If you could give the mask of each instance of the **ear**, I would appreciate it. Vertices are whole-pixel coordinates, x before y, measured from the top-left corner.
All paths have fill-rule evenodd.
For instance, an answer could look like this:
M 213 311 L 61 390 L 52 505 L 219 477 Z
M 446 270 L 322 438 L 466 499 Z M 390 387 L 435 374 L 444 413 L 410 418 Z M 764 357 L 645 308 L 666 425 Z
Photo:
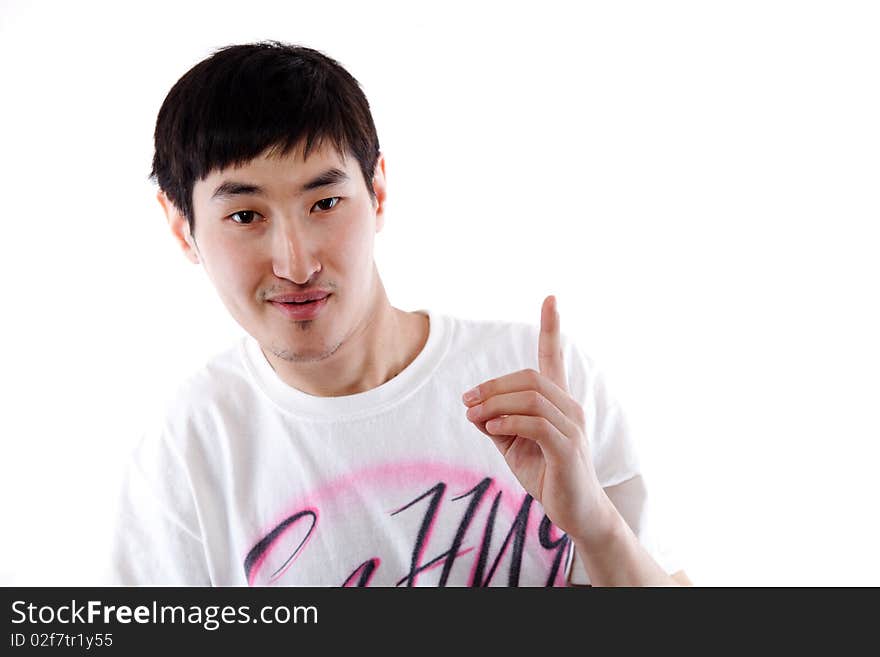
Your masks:
M 185 216 L 167 196 L 164 191 L 160 189 L 157 195 L 157 199 L 165 212 L 168 223 L 175 240 L 183 250 L 186 257 L 192 262 L 196 264 L 200 262 L 198 251 L 195 241 L 190 232 L 189 226 Z
M 384 206 L 386 198 L 386 189 L 385 164 L 384 155 L 379 155 L 374 171 L 372 184 L 375 197 L 374 203 L 376 206 L 376 232 L 378 233 L 384 225 Z

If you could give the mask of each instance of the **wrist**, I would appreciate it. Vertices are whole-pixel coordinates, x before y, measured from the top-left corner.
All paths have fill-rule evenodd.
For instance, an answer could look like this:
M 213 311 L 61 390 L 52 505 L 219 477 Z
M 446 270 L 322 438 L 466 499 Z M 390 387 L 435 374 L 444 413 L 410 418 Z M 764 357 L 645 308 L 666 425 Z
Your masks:
M 569 535 L 579 553 L 602 553 L 612 549 L 615 544 L 623 537 L 628 528 L 625 521 L 603 490 L 602 495 L 593 515 L 593 519 L 584 530 Z

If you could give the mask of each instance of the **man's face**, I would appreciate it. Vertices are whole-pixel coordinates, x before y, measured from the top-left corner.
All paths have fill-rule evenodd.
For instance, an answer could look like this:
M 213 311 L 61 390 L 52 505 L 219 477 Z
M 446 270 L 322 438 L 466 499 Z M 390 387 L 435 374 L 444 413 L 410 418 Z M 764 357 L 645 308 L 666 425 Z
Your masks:
M 375 233 L 381 229 L 385 189 L 383 160 L 377 167 L 373 184 L 377 198 L 371 197 L 355 157 L 342 157 L 333 145 L 324 145 L 303 159 L 301 146 L 283 158 L 265 154 L 240 167 L 216 171 L 194 185 L 195 248 L 188 251 L 194 260 L 200 260 L 232 317 L 268 351 L 289 362 L 317 361 L 332 355 L 348 338 L 369 323 L 379 301 L 373 254 Z M 324 301 L 301 306 L 279 302 L 278 297 L 312 292 L 330 293 Z

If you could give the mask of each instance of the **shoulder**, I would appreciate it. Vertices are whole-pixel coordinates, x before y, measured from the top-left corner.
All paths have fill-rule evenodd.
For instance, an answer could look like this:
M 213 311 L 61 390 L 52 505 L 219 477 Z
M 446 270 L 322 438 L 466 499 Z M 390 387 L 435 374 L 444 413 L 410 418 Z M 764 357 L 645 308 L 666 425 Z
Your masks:
M 526 322 L 506 320 L 460 318 L 453 316 L 445 316 L 452 328 L 451 352 L 458 354 L 459 358 L 482 357 L 489 356 L 499 361 L 499 365 L 519 364 L 524 368 L 539 369 L 537 352 L 540 326 Z M 585 354 L 574 337 L 563 330 L 561 334 L 562 347 L 571 391 L 584 392 L 588 381 L 599 374 L 594 361 Z
M 243 361 L 244 338 L 242 337 L 222 350 L 213 354 L 203 364 L 180 379 L 170 383 L 161 403 L 153 410 L 147 436 L 155 440 L 165 440 L 171 450 L 185 452 L 197 437 L 216 435 L 231 414 L 240 413 L 253 391 Z
M 533 355 L 537 364 L 537 348 L 539 332 L 539 326 L 526 322 L 507 320 L 464 318 L 452 315 L 440 315 L 449 323 L 452 347 L 456 350 L 466 352 L 480 352 L 493 351 L 510 353 L 512 351 L 530 358 Z M 562 335 L 563 348 L 566 352 L 566 357 L 574 356 L 576 350 L 578 356 L 583 357 L 575 347 L 575 341 L 563 330 Z

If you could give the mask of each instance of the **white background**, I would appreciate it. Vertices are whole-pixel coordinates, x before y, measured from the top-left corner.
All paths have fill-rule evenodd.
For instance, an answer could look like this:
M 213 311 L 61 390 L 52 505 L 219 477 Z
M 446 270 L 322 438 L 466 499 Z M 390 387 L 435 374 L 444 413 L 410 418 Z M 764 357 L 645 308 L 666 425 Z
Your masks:
M 189 264 L 172 242 L 149 175 L 155 117 L 167 91 L 186 70 L 222 45 L 272 38 L 320 48 L 358 77 L 371 102 L 386 159 L 390 194 L 386 227 L 377 237 L 377 262 L 393 305 L 408 310 L 426 307 L 462 316 L 535 322 L 545 294 L 557 294 L 564 330 L 601 366 L 630 418 L 663 527 L 695 583 L 709 585 L 880 585 L 877 475 L 880 433 L 880 264 L 877 255 L 880 211 L 880 14 L 874 2 L 777 2 L 438 3 L 228 2 L 76 3 L 0 2 L 0 184 L 3 222 L 0 242 L 2 409 L 0 584 L 91 584 L 99 571 L 121 464 L 145 419 L 178 380 L 240 335 L 199 267 Z

